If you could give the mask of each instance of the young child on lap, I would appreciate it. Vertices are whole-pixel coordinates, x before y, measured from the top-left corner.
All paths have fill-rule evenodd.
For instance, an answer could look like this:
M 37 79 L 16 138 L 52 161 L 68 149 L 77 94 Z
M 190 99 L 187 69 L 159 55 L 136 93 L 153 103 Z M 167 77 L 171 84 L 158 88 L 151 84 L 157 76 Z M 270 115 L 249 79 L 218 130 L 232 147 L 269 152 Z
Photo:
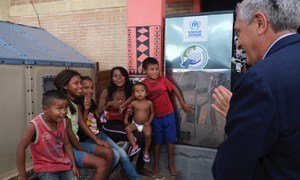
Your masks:
M 26 179 L 25 160 L 25 151 L 29 144 L 32 156 L 33 166 L 35 172 L 41 180 L 46 179 L 62 179 L 71 180 L 79 176 L 79 172 L 76 166 L 72 147 L 69 141 L 68 134 L 66 130 L 66 122 L 65 117 L 67 113 L 68 104 L 67 97 L 57 90 L 49 90 L 43 96 L 42 104 L 43 113 L 37 116 L 32 120 L 31 120 L 20 141 L 17 148 L 17 166 L 19 174 L 18 179 L 21 180 Z
M 141 83 L 138 83 L 133 86 L 133 93 L 136 99 L 130 103 L 129 108 L 133 110 L 134 116 L 134 117 L 131 124 L 130 125 L 128 120 L 129 116 L 127 113 L 124 120 L 124 124 L 126 125 L 125 131 L 126 129 L 127 136 L 131 144 L 131 147 L 129 152 L 129 156 L 131 156 L 139 152 L 140 148 L 135 141 L 135 139 L 133 133 L 135 131 L 143 132 L 145 136 L 145 148 L 143 154 L 144 154 L 143 159 L 146 162 L 150 162 L 149 151 L 149 150 L 151 143 L 151 132 L 152 130 L 150 125 L 154 116 L 154 111 L 152 102 L 146 99 L 147 92 L 147 88 L 145 84 Z

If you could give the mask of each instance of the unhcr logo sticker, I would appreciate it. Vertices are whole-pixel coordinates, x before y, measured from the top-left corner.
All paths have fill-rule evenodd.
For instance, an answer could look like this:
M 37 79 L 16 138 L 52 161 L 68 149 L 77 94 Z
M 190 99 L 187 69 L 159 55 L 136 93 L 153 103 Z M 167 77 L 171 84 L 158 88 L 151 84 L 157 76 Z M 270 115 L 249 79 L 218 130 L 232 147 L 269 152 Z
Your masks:
M 185 68 L 189 69 L 193 71 L 198 71 L 204 68 L 206 65 L 208 61 L 208 54 L 206 50 L 203 46 L 199 45 L 191 45 L 185 49 L 181 57 L 181 66 Z
M 194 30 L 198 30 L 200 28 L 201 24 L 201 22 L 196 20 L 194 20 L 190 22 L 190 29 Z
M 183 20 L 183 42 L 206 42 L 207 40 L 208 24 L 207 26 L 208 21 L 208 17 L 206 16 L 197 16 L 195 17 L 185 17 Z

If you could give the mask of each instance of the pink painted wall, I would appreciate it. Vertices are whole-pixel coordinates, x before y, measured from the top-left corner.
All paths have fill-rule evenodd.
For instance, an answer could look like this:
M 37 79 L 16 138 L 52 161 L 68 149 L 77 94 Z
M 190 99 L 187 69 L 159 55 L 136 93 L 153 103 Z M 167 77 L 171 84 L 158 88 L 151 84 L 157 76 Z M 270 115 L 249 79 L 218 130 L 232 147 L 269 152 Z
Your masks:
M 128 65 L 129 75 L 132 77 L 142 77 L 142 63 L 145 58 L 150 57 L 155 57 L 158 61 L 161 68 L 161 72 L 163 72 L 163 35 L 165 12 L 165 0 L 128 0 L 128 15 L 127 19 L 128 35 Z
M 162 25 L 164 21 L 165 13 L 165 0 L 128 0 L 128 19 L 127 23 L 128 27 L 133 26 L 143 26 L 148 25 L 146 26 L 155 25 Z

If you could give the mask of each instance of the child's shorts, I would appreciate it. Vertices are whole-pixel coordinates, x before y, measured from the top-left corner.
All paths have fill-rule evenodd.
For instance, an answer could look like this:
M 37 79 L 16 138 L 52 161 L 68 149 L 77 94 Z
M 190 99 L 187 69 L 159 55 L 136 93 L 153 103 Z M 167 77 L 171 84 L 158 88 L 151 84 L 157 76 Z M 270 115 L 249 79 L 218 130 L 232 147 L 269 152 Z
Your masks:
M 82 168 L 83 168 L 83 162 L 84 158 L 88 153 L 92 155 L 94 155 L 95 150 L 96 146 L 96 144 L 92 143 L 90 143 L 80 142 L 81 146 L 83 147 L 84 151 L 80 151 L 74 148 L 73 147 L 73 151 L 75 158 L 75 160 L 77 167 Z
M 74 175 L 72 170 L 68 170 L 70 171 L 66 171 L 52 172 L 43 172 L 37 173 L 38 179 L 41 180 L 47 180 L 52 179 L 50 180 L 62 179 L 73 180 L 77 179 Z
M 153 136 L 153 140 L 155 144 L 160 144 L 164 141 L 166 141 L 166 143 L 175 143 L 177 139 L 176 136 L 176 131 L 175 114 L 173 113 L 170 114 L 162 117 L 154 118 L 151 124 L 152 124 Z

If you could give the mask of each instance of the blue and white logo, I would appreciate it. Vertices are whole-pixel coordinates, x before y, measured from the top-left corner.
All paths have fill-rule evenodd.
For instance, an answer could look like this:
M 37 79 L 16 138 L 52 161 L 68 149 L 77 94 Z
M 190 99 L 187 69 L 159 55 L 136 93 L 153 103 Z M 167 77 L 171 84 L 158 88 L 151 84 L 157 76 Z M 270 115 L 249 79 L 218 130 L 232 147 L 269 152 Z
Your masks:
M 185 17 L 183 20 L 183 42 L 207 42 L 208 32 L 208 17 L 206 16 L 198 16 L 194 17 Z
M 206 50 L 203 46 L 199 45 L 191 45 L 185 49 L 181 57 L 181 66 L 185 68 L 187 68 L 193 71 L 198 71 L 204 68 L 206 65 L 208 61 L 208 54 Z
M 195 30 L 199 29 L 201 25 L 201 22 L 196 20 L 192 20 L 194 21 L 191 21 L 189 25 L 190 25 L 190 29 Z

